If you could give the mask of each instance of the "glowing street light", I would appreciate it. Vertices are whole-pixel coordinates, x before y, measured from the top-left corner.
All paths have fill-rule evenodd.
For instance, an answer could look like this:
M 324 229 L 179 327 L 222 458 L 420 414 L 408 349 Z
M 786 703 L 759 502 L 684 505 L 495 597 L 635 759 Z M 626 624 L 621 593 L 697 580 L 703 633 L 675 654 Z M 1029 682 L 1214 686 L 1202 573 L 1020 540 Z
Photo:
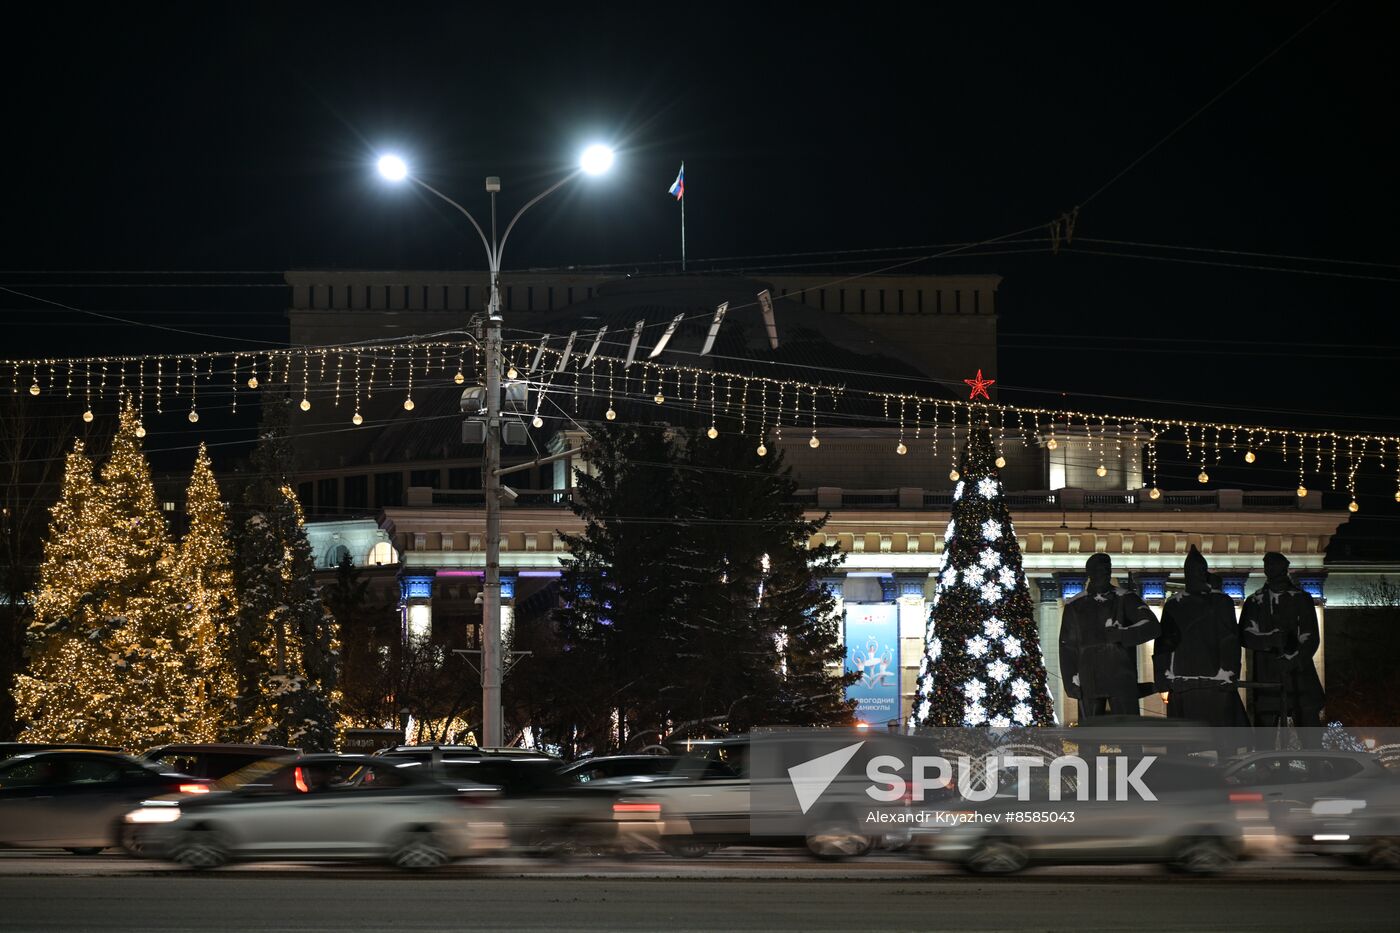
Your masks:
M 385 154 L 378 159 L 377 167 L 381 176 L 390 181 L 397 182 L 404 180 L 408 175 L 408 166 L 402 158 L 393 154 Z
M 589 145 L 582 153 L 580 160 L 580 167 L 583 172 L 590 175 L 599 175 L 609 171 L 614 161 L 614 151 L 609 147 L 602 144 Z

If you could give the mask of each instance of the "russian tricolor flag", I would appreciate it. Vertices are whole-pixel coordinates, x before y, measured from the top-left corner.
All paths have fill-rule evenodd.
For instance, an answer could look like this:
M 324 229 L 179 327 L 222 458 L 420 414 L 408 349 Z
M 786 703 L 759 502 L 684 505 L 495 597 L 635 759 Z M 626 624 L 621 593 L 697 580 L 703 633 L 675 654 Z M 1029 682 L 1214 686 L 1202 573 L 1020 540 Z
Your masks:
M 683 198 L 684 192 L 684 164 L 683 162 L 675 180 L 668 190 L 668 193 L 675 197 L 679 201 Z

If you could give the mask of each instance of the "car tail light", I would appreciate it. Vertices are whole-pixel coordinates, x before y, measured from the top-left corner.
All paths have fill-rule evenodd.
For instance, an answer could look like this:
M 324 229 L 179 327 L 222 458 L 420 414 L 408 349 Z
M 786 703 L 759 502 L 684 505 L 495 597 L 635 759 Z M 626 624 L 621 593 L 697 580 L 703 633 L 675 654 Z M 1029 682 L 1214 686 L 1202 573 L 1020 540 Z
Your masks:
M 178 786 L 178 792 L 188 794 L 206 794 L 210 792 L 210 788 L 206 784 L 200 783 L 183 783 Z
M 1256 803 L 1264 801 L 1263 794 L 1259 792 L 1231 792 L 1229 795 L 1229 801 L 1233 803 Z
M 628 815 L 643 816 L 648 815 L 659 816 L 661 809 L 661 804 L 654 802 L 632 801 L 615 801 L 612 806 L 612 810 L 615 815 Z

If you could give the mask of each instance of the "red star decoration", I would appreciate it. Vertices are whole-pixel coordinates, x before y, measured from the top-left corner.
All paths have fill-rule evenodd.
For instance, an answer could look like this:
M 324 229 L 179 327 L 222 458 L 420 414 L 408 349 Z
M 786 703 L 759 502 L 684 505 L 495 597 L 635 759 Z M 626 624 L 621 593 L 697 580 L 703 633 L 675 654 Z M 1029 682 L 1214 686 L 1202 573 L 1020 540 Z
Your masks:
M 972 389 L 968 400 L 975 400 L 979 396 L 990 401 L 987 388 L 995 384 L 996 380 L 992 379 L 984 379 L 980 367 L 975 378 L 962 380 Z

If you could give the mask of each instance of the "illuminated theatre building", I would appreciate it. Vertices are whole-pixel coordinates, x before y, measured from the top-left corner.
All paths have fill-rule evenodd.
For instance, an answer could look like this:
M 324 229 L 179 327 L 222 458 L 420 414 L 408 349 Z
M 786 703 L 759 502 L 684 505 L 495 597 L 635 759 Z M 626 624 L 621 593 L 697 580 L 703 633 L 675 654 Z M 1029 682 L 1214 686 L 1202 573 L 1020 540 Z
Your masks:
M 557 348 L 571 330 L 587 336 L 603 325 L 625 342 L 637 319 L 658 325 L 688 315 L 662 357 L 691 366 L 708 330 L 708 313 L 725 300 L 736 306 L 723 327 L 744 337 L 751 371 L 769 373 L 752 360 L 783 361 L 780 377 L 849 384 L 863 373 L 906 378 L 878 383 L 930 396 L 981 369 L 996 377 L 996 276 L 868 276 L 833 286 L 817 276 L 618 278 L 566 273 L 511 273 L 502 292 L 507 340 L 551 332 Z M 1052 450 L 1045 426 L 1031 444 L 1008 437 L 1001 475 L 1015 522 L 1059 718 L 1075 715 L 1060 686 L 1055 648 L 1062 605 L 1083 589 L 1085 557 L 1096 551 L 1111 554 L 1118 585 L 1134 587 L 1158 611 L 1191 545 L 1198 546 L 1237 604 L 1262 583 L 1262 555 L 1275 550 L 1287 555 L 1296 581 L 1316 597 L 1320 616 L 1344 616 L 1359 587 L 1377 577 L 1374 565 L 1327 563 L 1328 542 L 1350 516 L 1345 508 L 1326 508 L 1318 492 L 1299 499 L 1294 490 L 1168 489 L 1155 501 L 1144 490 L 1143 453 L 1125 437 L 1108 447 L 1104 476 L 1082 433 L 1058 433 Z M 384 393 L 364 404 L 365 427 L 347 431 L 348 409 L 322 405 L 298 419 L 299 490 L 317 563 L 328 575 L 345 554 L 366 571 L 377 591 L 398 591 L 406 638 L 431 638 L 472 647 L 479 638 L 484 519 L 479 448 L 462 444 L 458 391 L 422 391 L 412 412 Z M 815 542 L 835 541 L 847 555 L 841 574 L 829 580 L 845 619 L 887 617 L 897 650 L 899 721 L 908 717 L 951 500 L 950 437 L 945 427 L 936 461 L 927 432 L 898 457 L 896 428 L 823 417 L 820 448 L 811 449 L 805 417 L 767 445 L 782 450 L 811 516 L 831 515 Z M 404 272 L 288 272 L 292 345 L 324 345 L 446 332 L 481 314 L 487 292 L 485 274 Z M 573 456 L 506 477 L 518 497 L 502 501 L 503 626 L 543 624 L 556 598 L 562 532 L 579 531 L 582 525 L 564 503 L 583 458 Z M 584 434 L 557 411 L 529 446 L 503 448 L 506 465 L 579 448 Z M 773 296 L 781 349 L 771 352 L 753 296 L 766 286 Z M 1143 680 L 1151 679 L 1150 644 L 1140 648 Z M 695 414 L 676 410 L 675 424 L 693 427 Z M 1143 700 L 1146 713 L 1163 713 L 1156 695 Z M 1324 678 L 1327 624 L 1317 665 Z M 656 326 L 643 341 L 641 356 L 655 342 Z

